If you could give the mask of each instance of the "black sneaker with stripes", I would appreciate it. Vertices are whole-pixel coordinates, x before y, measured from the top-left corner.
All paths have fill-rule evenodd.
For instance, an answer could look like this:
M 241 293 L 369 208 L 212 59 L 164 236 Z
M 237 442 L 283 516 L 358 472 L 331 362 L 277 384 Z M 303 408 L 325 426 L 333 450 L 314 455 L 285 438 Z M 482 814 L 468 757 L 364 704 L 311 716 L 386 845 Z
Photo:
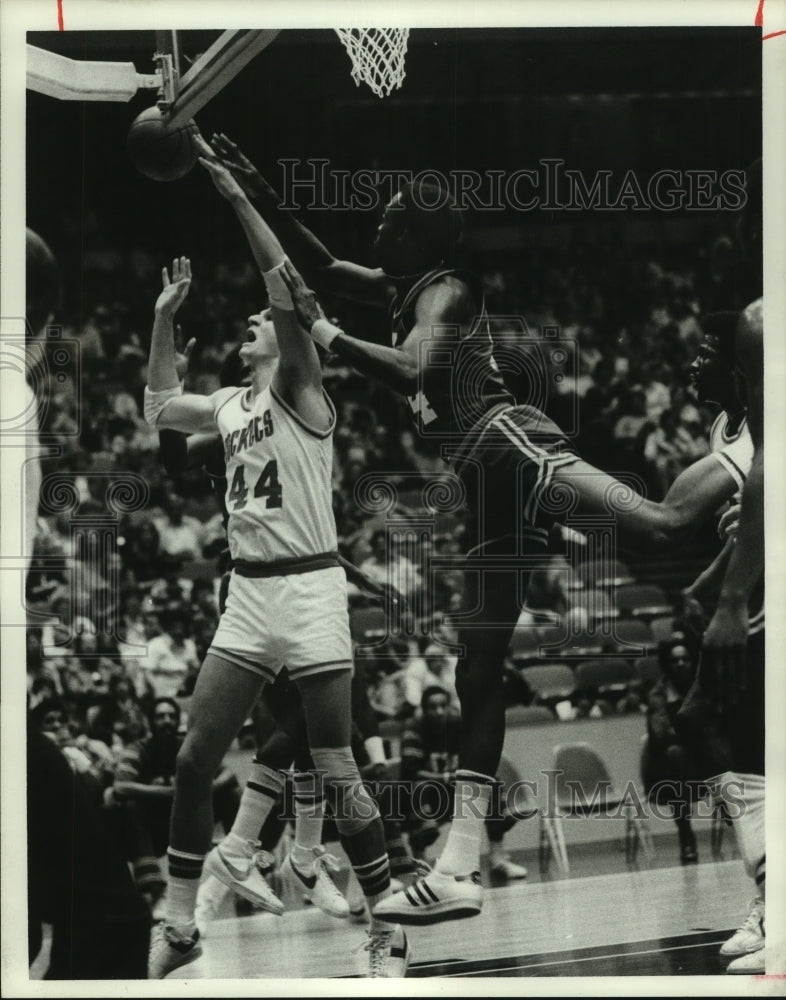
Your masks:
M 457 876 L 434 870 L 408 887 L 382 900 L 374 909 L 374 916 L 381 920 L 411 925 L 422 925 L 475 916 L 482 911 L 482 890 L 479 871 L 468 875 Z

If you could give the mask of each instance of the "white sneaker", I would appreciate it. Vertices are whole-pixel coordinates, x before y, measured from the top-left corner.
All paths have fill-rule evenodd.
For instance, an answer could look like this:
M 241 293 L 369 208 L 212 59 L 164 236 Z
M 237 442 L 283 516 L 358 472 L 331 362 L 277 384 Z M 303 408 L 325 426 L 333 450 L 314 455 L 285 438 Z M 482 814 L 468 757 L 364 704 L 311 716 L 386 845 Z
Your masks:
M 405 978 L 410 960 L 410 952 L 407 938 L 402 928 L 398 925 L 383 929 L 372 929 L 368 931 L 368 941 L 362 949 L 368 953 L 368 978 Z
M 518 879 L 526 879 L 528 876 L 528 871 L 526 867 L 517 864 L 505 857 L 501 857 L 491 863 L 490 870 L 497 877 L 511 880 Z
M 260 850 L 258 841 L 249 840 L 245 842 L 242 854 L 237 853 L 223 841 L 210 851 L 205 861 L 204 870 L 227 886 L 238 895 L 260 908 L 278 915 L 283 914 L 284 906 L 269 886 L 261 871 L 270 869 L 274 863 L 272 856 Z
M 210 873 L 201 882 L 198 890 L 195 911 L 195 921 L 201 936 L 205 936 L 209 924 L 215 919 L 220 908 L 230 890 L 228 886 Z
M 764 900 L 760 895 L 751 900 L 746 918 L 735 934 L 722 945 L 720 952 L 721 956 L 732 957 L 750 954 L 760 950 L 764 947 L 765 941 L 763 922 L 765 905 Z
M 291 853 L 287 856 L 281 867 L 281 873 L 290 880 L 290 883 L 302 891 L 307 899 L 325 913 L 340 920 L 350 917 L 350 906 L 333 881 L 330 872 L 340 870 L 339 861 L 333 856 L 328 854 L 321 845 L 312 849 L 313 858 L 311 875 L 305 875 L 293 862 Z
M 762 975 L 766 973 L 765 962 L 765 949 L 762 947 L 756 951 L 740 956 L 732 961 L 726 970 L 727 974 L 750 975 Z
M 161 923 L 154 926 L 151 935 L 148 965 L 148 979 L 162 979 L 178 968 L 192 962 L 201 956 L 202 948 L 199 942 L 199 931 L 195 930 L 192 936 L 184 935 L 172 926 Z
M 479 914 L 482 909 L 482 890 L 479 871 L 469 875 L 457 876 L 434 870 L 402 891 L 386 897 L 373 909 L 373 915 L 380 920 L 411 925 L 431 924 L 447 920 L 464 918 Z

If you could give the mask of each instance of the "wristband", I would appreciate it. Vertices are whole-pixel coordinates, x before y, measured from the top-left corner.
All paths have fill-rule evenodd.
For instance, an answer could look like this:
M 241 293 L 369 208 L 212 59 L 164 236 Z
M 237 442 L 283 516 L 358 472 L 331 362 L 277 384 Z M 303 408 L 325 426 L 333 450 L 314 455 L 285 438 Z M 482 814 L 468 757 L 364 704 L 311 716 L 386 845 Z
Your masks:
M 146 385 L 144 392 L 144 416 L 147 423 L 156 427 L 164 409 L 171 400 L 180 396 L 183 394 L 183 386 L 180 382 L 176 387 L 172 387 L 161 391 L 152 391 Z
M 327 351 L 337 336 L 343 332 L 342 330 L 323 317 L 316 320 L 311 327 L 310 335 L 313 341 Z
M 286 257 L 280 264 L 268 271 L 262 273 L 267 289 L 270 305 L 284 311 L 295 311 L 290 291 L 281 273 L 288 261 Z

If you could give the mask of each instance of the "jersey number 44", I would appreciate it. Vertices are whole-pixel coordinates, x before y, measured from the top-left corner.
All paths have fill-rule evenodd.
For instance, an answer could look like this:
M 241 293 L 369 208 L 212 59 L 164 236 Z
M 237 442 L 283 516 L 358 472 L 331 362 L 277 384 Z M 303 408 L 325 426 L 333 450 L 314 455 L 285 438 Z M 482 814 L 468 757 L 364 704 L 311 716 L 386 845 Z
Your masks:
M 267 498 L 266 509 L 282 507 L 282 488 L 278 479 L 277 460 L 271 458 L 262 470 L 254 487 L 253 497 L 257 499 L 262 498 Z M 246 483 L 244 467 L 241 463 L 235 470 L 227 498 L 228 504 L 233 512 L 243 509 L 246 505 L 249 491 Z

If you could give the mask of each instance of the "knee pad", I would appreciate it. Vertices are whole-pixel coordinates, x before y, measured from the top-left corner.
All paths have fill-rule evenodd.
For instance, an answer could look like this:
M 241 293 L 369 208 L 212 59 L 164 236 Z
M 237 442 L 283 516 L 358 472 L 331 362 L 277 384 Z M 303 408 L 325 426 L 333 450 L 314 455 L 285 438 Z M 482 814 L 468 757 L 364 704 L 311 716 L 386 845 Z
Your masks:
M 311 751 L 315 769 L 325 772 L 325 783 L 334 812 L 335 822 L 339 834 L 343 836 L 351 836 L 360 832 L 380 816 L 375 801 L 363 784 L 355 761 L 349 746 L 340 748 L 316 748 Z

